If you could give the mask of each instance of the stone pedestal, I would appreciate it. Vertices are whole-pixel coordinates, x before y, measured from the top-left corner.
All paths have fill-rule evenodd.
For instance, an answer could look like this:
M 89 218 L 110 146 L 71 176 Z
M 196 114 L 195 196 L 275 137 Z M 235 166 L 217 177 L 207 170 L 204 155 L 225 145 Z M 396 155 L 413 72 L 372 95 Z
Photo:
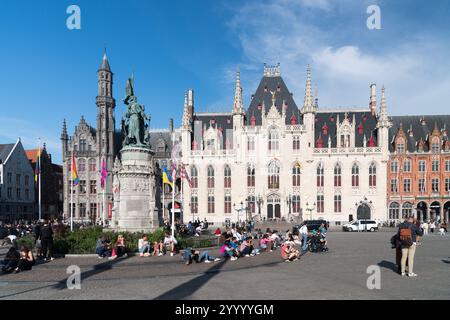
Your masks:
M 115 222 L 112 226 L 116 231 L 145 232 L 150 232 L 159 227 L 158 209 L 155 204 L 156 184 L 154 170 L 153 151 L 147 148 L 135 147 L 126 147 L 121 150 L 121 162 L 114 179 L 114 184 L 117 191 L 115 210 Z

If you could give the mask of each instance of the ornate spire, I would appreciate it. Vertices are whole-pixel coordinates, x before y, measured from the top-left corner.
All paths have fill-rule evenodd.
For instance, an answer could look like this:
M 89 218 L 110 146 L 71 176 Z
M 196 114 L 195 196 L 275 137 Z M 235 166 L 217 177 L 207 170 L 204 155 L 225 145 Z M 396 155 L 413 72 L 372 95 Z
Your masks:
M 61 136 L 61 140 L 68 140 L 68 135 L 67 130 L 66 119 L 64 119 L 63 122 L 63 126 Z
M 233 110 L 233 114 L 244 114 L 244 110 L 242 98 L 242 89 L 240 79 L 240 70 L 238 66 L 236 73 L 236 77 L 235 92 Z
M 188 129 L 190 125 L 190 120 L 188 104 L 188 93 L 186 90 L 184 98 L 184 106 L 182 124 L 182 128 L 184 129 Z
M 308 65 L 307 69 L 306 82 L 305 95 L 304 100 L 303 113 L 314 112 L 312 113 L 316 112 L 316 108 L 314 103 L 313 92 L 312 94 L 311 75 L 311 69 L 309 65 Z
M 104 52 L 102 64 L 100 68 L 100 70 L 102 70 L 111 71 L 107 56 L 106 49 L 105 47 Z
M 381 91 L 381 108 L 380 115 L 378 121 L 378 127 L 391 127 L 391 123 L 388 117 L 386 100 L 385 95 L 385 88 L 383 84 Z

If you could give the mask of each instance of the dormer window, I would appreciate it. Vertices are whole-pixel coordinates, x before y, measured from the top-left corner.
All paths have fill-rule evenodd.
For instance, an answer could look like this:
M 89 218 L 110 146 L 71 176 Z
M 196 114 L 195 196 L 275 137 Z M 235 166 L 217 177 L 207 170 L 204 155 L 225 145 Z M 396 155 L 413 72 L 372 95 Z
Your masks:
M 397 140 L 396 149 L 397 153 L 404 153 L 405 151 L 405 143 L 404 139 L 400 139 L 402 138 L 398 139 Z
M 432 153 L 439 153 L 440 151 L 440 143 L 438 138 L 434 138 L 436 139 L 433 139 L 432 148 Z

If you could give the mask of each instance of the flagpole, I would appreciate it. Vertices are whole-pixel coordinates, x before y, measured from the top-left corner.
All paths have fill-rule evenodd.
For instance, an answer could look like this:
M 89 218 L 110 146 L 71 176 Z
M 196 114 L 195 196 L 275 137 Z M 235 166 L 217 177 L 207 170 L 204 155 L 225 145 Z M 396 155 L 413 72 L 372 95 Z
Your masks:
M 181 165 L 182 169 L 180 170 L 182 170 L 180 183 L 181 183 L 181 199 L 180 214 L 182 212 L 184 216 L 184 207 L 183 189 L 183 181 L 185 173 L 184 170 L 185 170 L 183 162 Z M 180 215 L 180 219 L 181 218 L 181 214 Z
M 175 235 L 175 217 L 174 219 L 175 213 L 175 191 L 176 181 L 176 177 L 172 177 L 172 218 L 171 216 L 172 223 L 171 227 L 172 231 L 172 237 L 176 236 Z M 172 134 L 172 148 L 174 148 L 175 144 L 175 136 L 173 132 Z M 172 162 L 174 166 L 176 166 L 174 157 L 172 157 Z
M 41 197 L 41 152 L 40 137 L 39 139 L 39 151 L 38 149 L 39 155 L 38 164 L 39 168 L 38 179 L 39 179 L 38 184 L 39 182 L 38 191 L 38 197 L 39 215 L 39 220 L 43 219 L 42 218 L 42 214 Z
M 73 153 L 73 146 L 72 144 L 72 148 L 71 167 L 71 172 L 70 174 L 71 178 L 70 195 L 71 193 L 69 209 L 70 211 L 70 228 L 72 232 L 73 230 L 73 205 L 74 207 L 73 200 L 73 170 L 74 170 L 73 166 L 74 162 Z

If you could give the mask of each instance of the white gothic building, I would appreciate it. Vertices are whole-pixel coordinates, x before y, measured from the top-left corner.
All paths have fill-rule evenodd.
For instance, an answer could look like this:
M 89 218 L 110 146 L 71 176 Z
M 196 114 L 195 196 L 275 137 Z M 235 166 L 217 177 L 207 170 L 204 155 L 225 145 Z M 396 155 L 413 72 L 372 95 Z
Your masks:
M 218 223 L 228 221 L 244 220 L 251 217 L 255 219 L 283 219 L 296 221 L 323 218 L 336 225 L 358 218 L 387 219 L 387 190 L 388 132 L 390 125 L 383 87 L 380 110 L 377 111 L 376 86 L 371 84 L 369 108 L 354 110 L 320 110 L 317 99 L 312 95 L 311 70 L 307 69 L 305 94 L 302 108 L 298 107 L 281 76 L 279 64 L 273 67 L 264 66 L 264 74 L 248 108 L 243 105 L 239 70 L 237 74 L 233 107 L 231 113 L 196 113 L 194 107 L 194 94 L 192 89 L 186 92 L 181 130 L 182 142 L 182 159 L 191 178 L 191 186 L 185 183 L 183 197 L 184 208 L 183 219 L 187 221 L 198 218 Z

